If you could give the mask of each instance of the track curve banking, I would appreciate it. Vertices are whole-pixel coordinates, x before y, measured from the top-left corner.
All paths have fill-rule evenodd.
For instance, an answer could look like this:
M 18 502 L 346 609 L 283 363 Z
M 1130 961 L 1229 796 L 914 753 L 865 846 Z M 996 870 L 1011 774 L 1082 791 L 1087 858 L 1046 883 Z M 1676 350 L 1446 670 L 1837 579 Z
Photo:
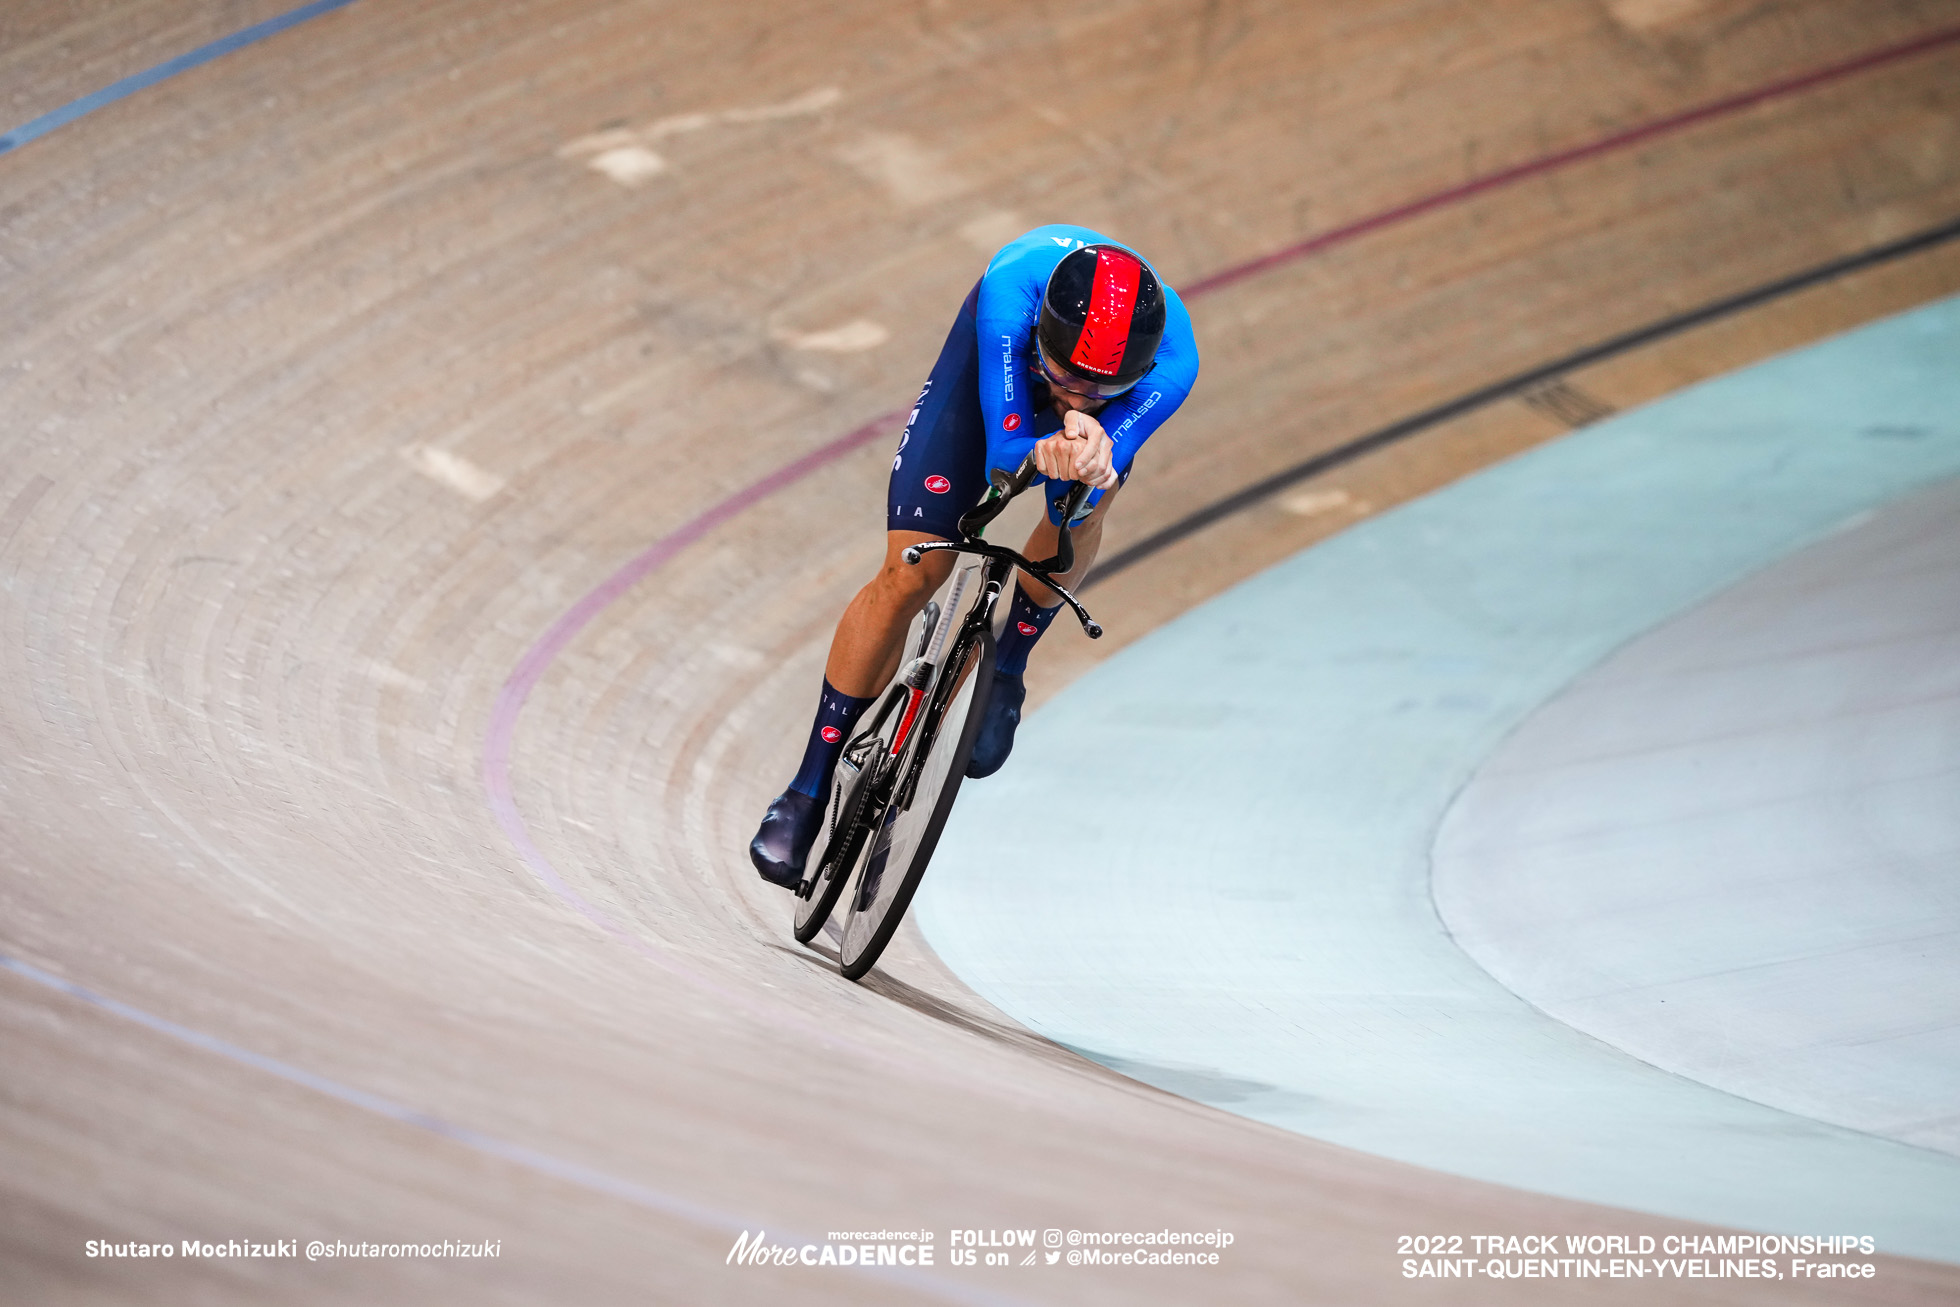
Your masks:
M 18 131 L 0 157 L 0 740 L 0 1297 L 8 1301 L 957 1302 L 1416 1301 L 1392 1266 L 1405 1227 L 1658 1233 L 1683 1223 L 1372 1157 L 1207 1106 L 1217 1086 L 1151 1088 L 1042 1037 L 971 990 L 910 930 L 862 987 L 787 939 L 783 896 L 756 881 L 740 850 L 796 752 L 834 616 L 877 559 L 886 434 L 990 249 L 1038 221 L 1085 221 L 1135 244 L 1196 298 L 1207 369 L 1197 394 L 1141 462 L 1105 547 L 1151 546 L 1094 592 L 1115 648 L 1299 549 L 1600 414 L 1960 289 L 1956 243 L 1926 243 L 1485 405 L 1179 534 L 1197 513 L 1385 425 L 1685 311 L 1939 230 L 1960 215 L 1960 5 L 1945 0 L 1281 5 L 719 6 L 611 0 L 353 0 L 198 60 L 187 56 L 296 11 L 290 3 L 26 2 L 0 13 L 0 124 Z M 821 1240 L 832 1230 L 1021 1228 L 1231 1230 L 1232 1254 L 1205 1277 L 932 1266 L 892 1276 L 727 1266 L 732 1231 Z M 86 1239 L 501 1239 L 494 1262 L 89 1260 Z M 1866 1286 L 1679 1284 L 1678 1301 L 1937 1301 L 1955 1291 L 1952 1268 L 1893 1256 Z M 1037 703 L 1110 651 L 1051 635 L 1030 674 Z M 1559 1285 L 1422 1284 L 1420 1301 L 1568 1302 Z M 1651 1302 L 1639 1286 L 1603 1283 L 1588 1300 Z

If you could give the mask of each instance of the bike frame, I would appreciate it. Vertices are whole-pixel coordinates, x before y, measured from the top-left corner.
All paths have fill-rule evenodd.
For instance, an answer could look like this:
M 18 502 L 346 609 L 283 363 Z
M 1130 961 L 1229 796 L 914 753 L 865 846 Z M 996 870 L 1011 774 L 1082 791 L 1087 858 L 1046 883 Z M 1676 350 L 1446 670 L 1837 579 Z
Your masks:
M 947 711 L 963 682 L 943 671 L 968 664 L 964 652 L 990 632 L 1000 598 L 1017 567 L 1056 592 L 1074 612 L 1091 638 L 1101 638 L 1102 629 L 1072 594 L 1053 579 L 1073 568 L 1072 522 L 1091 488 L 1077 482 L 1064 502 L 1057 554 L 1038 563 L 1011 549 L 984 541 L 983 531 L 1014 497 L 1031 485 L 1036 472 L 1031 456 L 1016 473 L 995 472 L 987 498 L 959 520 L 960 540 L 927 541 L 907 548 L 902 556 L 909 565 L 917 565 L 926 553 L 944 551 L 975 555 L 987 561 L 981 576 L 981 591 L 949 641 L 941 627 L 958 609 L 959 582 L 945 612 L 930 612 L 918 652 L 882 698 L 871 719 L 846 746 L 844 757 L 856 771 L 871 765 L 880 770 L 866 782 L 875 787 L 867 809 L 860 804 L 857 812 L 876 811 L 881 822 L 890 813 L 910 809 L 919 775 Z M 904 711 L 890 743 L 877 758 L 872 754 L 879 734 L 902 702 Z M 814 891 L 822 868 L 813 863 L 795 892 L 806 901 Z

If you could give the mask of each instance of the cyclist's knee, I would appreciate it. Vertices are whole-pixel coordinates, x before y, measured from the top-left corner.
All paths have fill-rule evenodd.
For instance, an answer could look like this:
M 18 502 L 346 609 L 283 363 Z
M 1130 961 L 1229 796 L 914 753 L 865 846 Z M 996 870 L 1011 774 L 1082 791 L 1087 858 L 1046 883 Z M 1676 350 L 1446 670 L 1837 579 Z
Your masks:
M 944 582 L 952 567 L 953 555 L 945 552 L 928 553 L 916 564 L 906 563 L 902 556 L 902 542 L 895 542 L 874 582 L 874 587 L 885 602 L 902 607 L 909 613 L 919 611 Z
M 913 567 L 901 563 L 896 567 L 885 567 L 878 579 L 878 588 L 888 603 L 902 608 L 909 613 L 920 610 L 937 590 L 944 576 L 935 576 L 923 566 Z

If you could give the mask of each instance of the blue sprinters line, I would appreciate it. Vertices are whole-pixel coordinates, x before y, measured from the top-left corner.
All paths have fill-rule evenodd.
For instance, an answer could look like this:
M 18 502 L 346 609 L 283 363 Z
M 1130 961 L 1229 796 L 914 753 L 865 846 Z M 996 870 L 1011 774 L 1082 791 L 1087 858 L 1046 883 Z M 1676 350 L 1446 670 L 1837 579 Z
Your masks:
M 135 1023 L 154 1032 L 408 1126 L 426 1130 L 477 1151 L 595 1192 L 614 1197 L 719 1233 L 748 1232 L 748 1220 L 680 1198 L 666 1192 L 470 1128 L 250 1050 L 92 990 L 5 953 L 0 953 L 0 972 L 7 972 Z M 1025 1307 L 1020 1299 L 942 1278 L 939 1272 L 866 1263 L 855 1268 L 861 1273 L 908 1286 L 917 1291 L 965 1307 Z M 795 1248 L 813 1240 L 793 1231 L 780 1231 L 775 1242 Z M 758 1239 L 767 1230 L 758 1221 Z
M 95 110 L 133 94 L 174 75 L 210 61 L 324 13 L 344 7 L 354 0 L 313 0 L 315 2 L 247 28 L 114 83 L 22 125 L 0 137 L 0 154 L 8 153 Z

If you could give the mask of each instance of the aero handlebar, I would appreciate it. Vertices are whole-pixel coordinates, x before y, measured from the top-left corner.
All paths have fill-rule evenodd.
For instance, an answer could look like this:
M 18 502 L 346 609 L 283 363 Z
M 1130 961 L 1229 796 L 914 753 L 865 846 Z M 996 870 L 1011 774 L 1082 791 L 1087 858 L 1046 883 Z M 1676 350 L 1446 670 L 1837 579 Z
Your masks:
M 1069 572 L 1075 563 L 1070 527 L 1092 487 L 1082 482 L 1073 483 L 1063 502 L 1056 556 L 1036 564 L 1015 551 L 983 541 L 979 536 L 1013 498 L 1027 489 L 1038 472 L 1031 453 L 1013 474 L 998 468 L 992 473 L 989 496 L 959 519 L 960 541 L 930 541 L 908 547 L 902 555 L 907 564 L 917 565 L 925 553 L 946 550 L 976 554 L 1014 565 L 1056 593 L 1072 609 L 1090 638 L 1100 638 L 1104 631 L 1074 596 L 1052 578 Z

